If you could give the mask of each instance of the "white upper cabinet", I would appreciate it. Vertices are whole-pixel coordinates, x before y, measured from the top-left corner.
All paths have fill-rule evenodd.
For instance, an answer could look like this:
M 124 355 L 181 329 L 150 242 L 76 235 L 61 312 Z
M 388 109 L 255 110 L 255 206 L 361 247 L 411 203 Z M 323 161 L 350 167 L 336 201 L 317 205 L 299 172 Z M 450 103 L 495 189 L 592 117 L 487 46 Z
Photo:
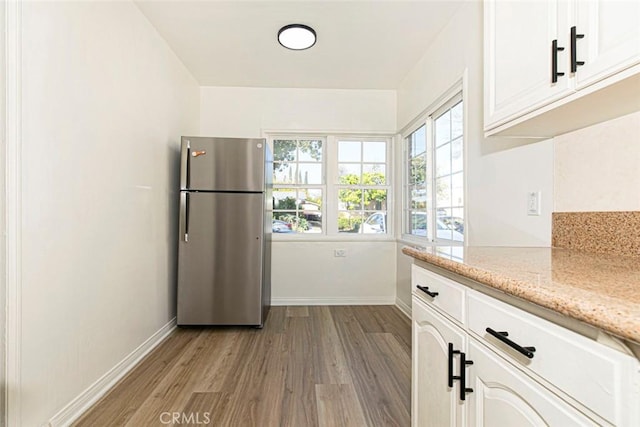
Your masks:
M 576 34 L 584 36 L 576 39 L 576 60 L 585 64 L 578 66 L 575 74 L 576 88 L 580 89 L 640 62 L 640 1 L 626 0 L 622 1 L 608 0 L 581 0 L 576 3 Z
M 488 1 L 485 5 L 485 90 L 485 127 L 494 127 L 510 119 L 517 114 L 522 114 L 561 98 L 571 91 L 568 66 L 569 51 L 568 47 L 569 35 L 568 31 L 563 31 L 569 16 L 569 1 L 553 1 Z M 565 75 L 557 75 L 557 82 L 552 83 L 552 62 L 555 56 L 557 62 L 556 71 Z M 557 41 L 558 50 L 552 52 L 553 40 Z
M 484 126 L 486 135 L 534 137 L 550 137 L 636 111 L 640 110 L 640 1 L 618 0 L 554 0 L 540 1 L 486 0 L 484 8 L 484 72 L 485 106 Z

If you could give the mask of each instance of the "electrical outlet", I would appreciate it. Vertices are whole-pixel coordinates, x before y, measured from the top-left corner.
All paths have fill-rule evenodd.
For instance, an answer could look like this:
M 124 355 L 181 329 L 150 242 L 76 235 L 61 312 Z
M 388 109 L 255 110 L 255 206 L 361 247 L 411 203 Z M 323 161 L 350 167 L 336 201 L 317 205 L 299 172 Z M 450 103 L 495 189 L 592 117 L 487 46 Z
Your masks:
M 527 215 L 532 216 L 539 216 L 541 213 L 540 207 L 541 191 L 534 192 L 527 192 Z
M 334 252 L 334 257 L 346 257 L 346 249 L 335 249 Z

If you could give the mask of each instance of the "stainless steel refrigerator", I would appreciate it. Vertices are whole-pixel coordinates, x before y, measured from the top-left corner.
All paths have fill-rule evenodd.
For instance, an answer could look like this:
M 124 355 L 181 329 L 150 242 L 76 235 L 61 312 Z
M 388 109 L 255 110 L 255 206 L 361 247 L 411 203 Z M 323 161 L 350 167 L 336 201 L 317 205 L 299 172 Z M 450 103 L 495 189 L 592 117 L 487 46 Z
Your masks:
M 270 308 L 272 204 L 271 184 L 272 180 L 273 159 L 265 139 L 216 138 L 204 137 L 181 137 L 180 227 L 177 305 L 177 325 L 249 325 L 262 327 Z

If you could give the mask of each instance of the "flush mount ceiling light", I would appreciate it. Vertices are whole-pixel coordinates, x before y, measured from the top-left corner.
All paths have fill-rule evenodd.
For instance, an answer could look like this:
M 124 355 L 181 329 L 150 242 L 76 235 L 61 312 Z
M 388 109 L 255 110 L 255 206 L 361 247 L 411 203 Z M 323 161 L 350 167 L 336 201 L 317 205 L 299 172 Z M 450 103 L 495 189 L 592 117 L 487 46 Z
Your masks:
M 312 47 L 316 42 L 316 32 L 311 27 L 301 24 L 292 24 L 282 27 L 278 32 L 278 40 L 280 44 L 286 48 L 293 50 L 303 50 Z

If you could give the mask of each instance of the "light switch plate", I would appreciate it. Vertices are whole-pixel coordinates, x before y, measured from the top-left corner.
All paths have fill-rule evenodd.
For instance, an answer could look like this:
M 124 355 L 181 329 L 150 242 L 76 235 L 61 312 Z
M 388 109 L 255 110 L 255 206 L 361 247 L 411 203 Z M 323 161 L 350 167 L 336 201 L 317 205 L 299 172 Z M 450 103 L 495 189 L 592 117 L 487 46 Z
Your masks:
M 541 213 L 540 203 L 541 197 L 541 192 L 539 191 L 527 192 L 527 215 L 532 216 L 539 216 Z

